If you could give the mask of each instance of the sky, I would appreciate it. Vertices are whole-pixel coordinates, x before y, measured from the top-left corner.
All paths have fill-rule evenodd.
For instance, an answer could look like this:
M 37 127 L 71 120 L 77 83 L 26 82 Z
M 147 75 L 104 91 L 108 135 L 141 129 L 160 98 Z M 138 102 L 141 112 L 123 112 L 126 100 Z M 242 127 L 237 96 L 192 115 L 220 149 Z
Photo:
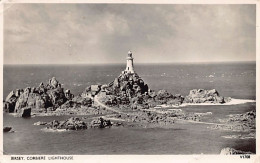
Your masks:
M 252 61 L 256 61 L 256 6 L 243 4 L 229 5 L 210 5 L 168 4 L 164 5 L 138 4 L 19 4 L 9 5 L 5 4 L 4 17 L 4 64 L 82 64 L 111 63 L 124 63 L 129 50 L 133 51 L 134 63 L 160 63 L 183 62 L 211 62 Z

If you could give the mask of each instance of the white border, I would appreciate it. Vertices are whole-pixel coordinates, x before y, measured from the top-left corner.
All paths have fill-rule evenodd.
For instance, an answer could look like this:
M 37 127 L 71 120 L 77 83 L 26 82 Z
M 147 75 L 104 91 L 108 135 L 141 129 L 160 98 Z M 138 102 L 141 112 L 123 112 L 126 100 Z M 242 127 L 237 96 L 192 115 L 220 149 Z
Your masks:
M 256 130 L 256 155 L 251 155 L 251 159 L 241 159 L 239 155 L 228 156 L 216 155 L 73 155 L 75 161 L 62 161 L 64 160 L 56 161 L 50 161 L 53 162 L 108 162 L 106 163 L 115 162 L 145 162 L 201 162 L 205 163 L 212 162 L 231 162 L 260 163 L 260 153 L 259 148 L 260 146 L 258 138 L 259 138 L 259 117 L 257 112 L 256 122 L 256 127 L 258 130 Z M 259 38 L 260 40 L 259 25 L 259 20 L 260 16 L 259 7 L 260 0 L 195 0 L 151 0 L 147 1 L 143 0 L 82 0 L 51 0 L 37 0 L 37 2 L 34 0 L 5 0 L 0 2 L 0 46 L 0 53 L 1 57 L 0 60 L 0 64 L 3 65 L 3 3 L 9 4 L 22 3 L 111 3 L 118 4 L 116 3 L 125 4 L 256 4 L 256 69 L 256 83 L 259 83 L 259 62 L 260 58 L 259 53 L 260 47 Z M 10 160 L 10 156 L 6 155 L 3 155 L 3 132 L 0 133 L 1 142 L 0 153 L 0 163 L 13 162 L 25 162 L 23 161 L 18 161 Z M 1 75 L 1 82 L 0 80 L 1 89 L 0 100 L 3 101 L 3 67 L 2 65 L 0 69 Z M 3 109 L 0 109 L 0 121 L 1 119 L 0 127 L 1 131 L 3 131 Z M 259 84 L 256 84 L 256 101 L 259 101 L 259 91 L 260 89 Z M 4 103 L 0 102 L 0 108 L 3 108 L 2 104 Z M 259 107 L 256 103 L 256 113 Z M 29 161 L 32 162 L 44 162 L 42 161 Z M 22 155 L 26 157 L 30 155 Z M 45 155 L 47 157 L 51 155 Z

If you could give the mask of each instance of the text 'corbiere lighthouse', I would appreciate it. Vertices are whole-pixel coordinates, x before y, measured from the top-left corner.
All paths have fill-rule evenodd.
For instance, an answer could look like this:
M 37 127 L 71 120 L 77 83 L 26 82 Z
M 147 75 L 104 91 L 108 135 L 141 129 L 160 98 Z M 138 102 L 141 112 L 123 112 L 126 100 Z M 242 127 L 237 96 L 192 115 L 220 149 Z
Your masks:
M 125 71 L 126 73 L 130 73 L 133 74 L 134 72 L 133 59 L 135 58 L 132 57 L 132 53 L 130 50 L 128 53 L 128 57 L 126 58 L 127 62 L 126 68 Z

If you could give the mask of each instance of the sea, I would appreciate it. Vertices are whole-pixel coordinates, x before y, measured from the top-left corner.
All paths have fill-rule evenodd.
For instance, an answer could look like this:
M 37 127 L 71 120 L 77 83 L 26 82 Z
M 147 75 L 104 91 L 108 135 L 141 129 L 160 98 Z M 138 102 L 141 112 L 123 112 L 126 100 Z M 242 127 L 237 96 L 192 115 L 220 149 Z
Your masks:
M 13 126 L 14 132 L 3 134 L 3 147 L 5 155 L 16 154 L 58 154 L 91 155 L 109 154 L 113 155 L 132 154 L 140 155 L 163 154 L 177 155 L 180 154 L 219 154 L 221 150 L 226 147 L 231 147 L 239 150 L 256 152 L 256 140 L 253 138 L 246 139 L 230 138 L 225 138 L 222 136 L 245 134 L 245 133 L 215 130 L 210 129 L 208 124 L 192 123 L 175 124 L 170 128 L 134 128 L 127 127 L 99 129 L 90 129 L 79 131 L 49 132 L 43 129 L 45 126 L 36 126 L 32 124 L 39 121 L 65 120 L 71 116 L 53 116 L 22 118 L 17 118 L 10 114 L 4 113 L 3 118 L 3 126 Z M 256 62 L 226 62 L 224 63 L 195 63 L 183 64 L 179 63 L 167 64 L 135 64 L 135 70 L 138 74 L 148 85 L 150 89 L 157 91 L 161 89 L 165 89 L 172 94 L 180 94 L 184 96 L 188 95 L 190 90 L 195 89 L 216 89 L 221 96 L 230 97 L 240 100 L 256 100 Z M 96 65 L 4 65 L 3 70 L 3 94 L 4 100 L 10 91 L 20 88 L 33 87 L 38 86 L 41 82 L 47 83 L 50 78 L 55 77 L 62 85 L 63 89 L 70 89 L 73 94 L 81 94 L 86 87 L 93 84 L 105 84 L 114 80 L 125 68 L 125 64 L 100 64 Z M 244 113 L 248 111 L 256 110 L 256 102 L 239 103 L 230 105 L 198 105 L 181 107 L 183 111 L 201 113 L 212 112 L 212 114 L 206 116 L 201 120 L 204 122 L 219 123 L 219 119 L 226 118 L 231 114 L 237 114 Z

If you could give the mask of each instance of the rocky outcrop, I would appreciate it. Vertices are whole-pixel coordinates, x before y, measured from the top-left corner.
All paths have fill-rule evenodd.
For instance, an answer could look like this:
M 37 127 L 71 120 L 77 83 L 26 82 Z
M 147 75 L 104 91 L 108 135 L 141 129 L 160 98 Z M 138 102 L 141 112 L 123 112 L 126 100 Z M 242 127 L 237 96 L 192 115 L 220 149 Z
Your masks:
M 27 117 L 31 117 L 31 108 L 29 107 L 25 107 L 20 109 L 19 109 L 17 113 L 18 113 L 18 117 L 22 117 L 26 118 Z
M 12 127 L 3 127 L 3 132 L 10 132 L 12 129 Z
M 75 117 L 72 117 L 67 120 L 63 121 L 59 121 L 55 120 L 49 123 L 50 125 L 50 126 L 46 128 L 50 129 L 56 129 L 54 130 L 58 129 L 73 130 L 78 130 L 87 129 L 87 124 L 79 118 Z
M 67 101 L 63 104 L 61 106 L 62 109 L 71 108 L 76 108 L 80 107 L 85 106 L 89 107 L 93 105 L 92 104 L 93 100 L 91 98 L 87 97 L 83 97 L 79 95 L 75 97 L 70 100 Z
M 169 93 L 165 90 L 159 90 L 155 97 L 156 100 L 160 102 L 160 104 L 178 105 L 182 104 L 183 103 L 184 97 L 179 94 L 175 95 L 175 96 L 170 93 Z
M 12 113 L 15 111 L 15 107 L 18 96 L 19 97 L 22 92 L 23 94 L 23 90 L 17 89 L 16 92 L 12 91 L 9 93 L 4 102 L 3 105 L 4 108 L 3 108 L 5 112 Z
M 88 97 L 92 96 L 92 97 L 98 94 L 101 90 L 102 85 L 93 85 L 86 87 L 86 88 L 82 94 L 82 97 Z
M 123 105 L 128 106 L 132 109 L 147 109 L 151 107 L 156 107 L 154 106 L 164 104 L 175 105 L 179 105 L 183 103 L 184 97 L 180 95 L 175 95 L 175 96 L 165 90 L 160 90 L 156 93 L 155 91 L 149 89 L 148 85 L 144 83 L 144 81 L 136 74 L 138 73 L 126 73 L 124 72 L 118 76 L 114 81 L 106 85 L 101 86 L 101 90 L 99 95 L 101 96 L 102 102 L 109 106 Z
M 143 94 L 146 92 L 148 92 L 148 87 L 140 77 L 136 73 L 130 74 L 132 73 L 122 73 L 110 84 L 107 85 L 109 86 L 105 88 L 109 94 L 120 96 L 132 97 L 138 94 Z M 104 90 L 104 87 L 103 88 Z
M 101 117 L 96 119 L 95 118 L 92 122 L 91 120 L 90 127 L 93 128 L 102 128 L 111 127 L 112 125 L 111 121 L 109 120 L 105 120 L 105 119 Z
M 24 89 L 19 89 L 15 91 L 17 92 L 12 91 L 9 93 L 4 102 L 4 110 L 7 112 L 11 113 L 13 112 L 18 113 L 23 112 L 22 108 L 31 108 L 32 113 L 33 112 L 42 112 L 53 111 L 55 110 L 66 102 L 69 101 L 78 105 L 90 106 L 91 104 L 91 99 L 87 98 L 80 98 L 78 97 L 74 98 L 74 95 L 68 90 L 64 91 L 64 90 L 59 82 L 55 77 L 54 77 L 49 80 L 49 81 L 45 86 L 42 82 L 38 87 L 28 87 Z
M 210 90 L 198 89 L 193 89 L 193 91 L 192 89 L 187 97 L 186 95 L 184 102 L 189 103 L 222 103 L 220 104 L 228 102 L 232 99 L 220 96 L 218 92 L 214 89 Z
M 241 114 L 229 115 L 231 116 L 227 119 L 222 119 L 221 121 L 225 123 L 221 124 L 214 125 L 210 128 L 215 129 L 225 130 L 240 131 L 248 131 L 255 130 L 256 128 L 256 124 L 255 126 L 256 120 L 255 121 L 256 113 L 255 111 L 251 111 L 243 114 Z
M 49 85 L 53 87 L 54 89 L 61 86 L 60 85 L 60 84 L 54 76 L 53 78 L 49 80 Z
M 237 150 L 232 148 L 226 147 L 228 148 L 223 148 L 220 153 L 220 155 L 231 155 L 246 154 L 254 154 L 251 152 L 247 152 L 239 150 Z

